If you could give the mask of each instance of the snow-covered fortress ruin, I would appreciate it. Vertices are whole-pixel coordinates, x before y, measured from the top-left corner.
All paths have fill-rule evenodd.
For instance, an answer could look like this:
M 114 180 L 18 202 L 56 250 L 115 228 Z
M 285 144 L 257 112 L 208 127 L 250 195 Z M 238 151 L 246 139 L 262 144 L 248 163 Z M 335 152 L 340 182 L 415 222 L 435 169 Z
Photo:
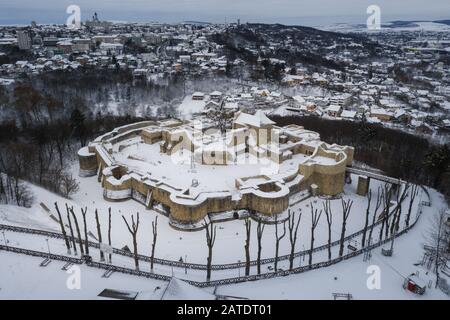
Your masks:
M 96 139 L 78 152 L 81 176 L 97 176 L 103 187 L 105 199 L 115 201 L 134 199 L 142 203 L 146 208 L 156 210 L 169 216 L 171 225 L 177 229 L 190 230 L 201 228 L 204 216 L 225 215 L 242 210 L 246 210 L 266 221 L 286 212 L 290 203 L 306 194 L 335 196 L 343 191 L 346 175 L 346 168 L 352 164 L 354 149 L 348 146 L 330 145 L 320 140 L 320 135 L 296 125 L 278 127 L 260 111 L 253 115 L 239 112 L 234 115 L 232 128 L 225 133 L 213 128 L 218 126 L 213 123 L 173 120 L 159 121 L 146 121 L 120 127 Z

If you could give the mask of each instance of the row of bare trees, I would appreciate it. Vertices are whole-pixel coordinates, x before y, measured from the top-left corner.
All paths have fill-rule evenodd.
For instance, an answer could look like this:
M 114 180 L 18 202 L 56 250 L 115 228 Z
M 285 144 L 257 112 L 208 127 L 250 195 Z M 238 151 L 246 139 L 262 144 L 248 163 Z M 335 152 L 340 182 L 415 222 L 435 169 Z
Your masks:
M 26 184 L 21 179 L 12 177 L 8 175 L 4 174 L 0 172 L 0 204 L 13 204 L 19 206 L 26 207 L 30 207 L 33 202 L 33 195 Z
M 122 217 L 126 225 L 126 226 L 132 237 L 133 247 L 133 253 L 135 264 L 136 270 L 139 270 L 139 262 L 138 249 L 137 232 L 138 234 L 140 220 L 139 219 L 139 213 L 137 213 L 135 218 L 132 214 L 131 219 L 131 224 L 122 214 Z M 152 273 L 154 269 L 154 258 L 157 239 L 157 234 L 158 236 L 157 230 L 158 218 L 157 216 L 153 222 L 152 220 L 152 232 L 153 234 L 151 248 L 151 252 L 150 267 Z
M 400 224 L 402 219 L 403 209 L 403 204 L 409 195 L 408 209 L 404 218 L 404 223 L 405 227 L 409 226 L 414 203 L 418 195 L 420 186 L 408 184 L 402 185 L 391 185 L 386 183 L 382 186 L 378 187 L 376 202 L 374 208 L 372 205 L 372 190 L 369 190 L 367 197 L 367 203 L 364 228 L 363 227 L 362 242 L 362 247 L 370 245 L 376 220 L 381 221 L 381 226 L 379 231 L 378 240 L 380 241 L 396 234 L 400 228 Z M 371 226 L 370 231 L 368 227 L 370 219 L 371 219 Z M 395 196 L 395 202 L 393 205 L 392 200 Z
M 87 208 L 81 208 L 81 212 L 83 220 L 84 239 L 83 239 L 80 226 L 73 207 L 69 207 L 66 203 L 66 214 L 67 224 L 65 224 L 57 202 L 54 202 L 55 208 L 58 215 L 58 219 L 62 235 L 64 239 L 68 254 L 72 254 L 72 249 L 75 255 L 78 255 L 77 242 L 81 256 L 89 255 L 89 247 L 88 230 L 86 218 L 87 214 Z M 139 217 L 139 213 L 137 213 L 136 218 L 132 214 L 130 223 L 122 214 L 123 220 L 132 237 L 133 249 L 133 254 L 136 270 L 139 270 L 138 244 L 137 237 L 140 222 Z M 153 239 L 151 247 L 151 269 L 153 272 L 155 251 L 156 245 L 158 216 L 152 223 Z M 99 215 L 98 210 L 95 208 L 95 216 L 97 232 L 97 239 L 100 245 L 103 245 L 103 240 Z M 111 207 L 108 210 L 108 245 L 112 248 L 112 218 Z M 100 246 L 100 261 L 105 262 L 105 254 Z M 108 260 L 110 264 L 112 261 L 112 254 L 108 252 Z M 66 228 L 68 228 L 70 234 L 69 236 Z
M 299 238 L 298 232 L 302 216 L 302 211 L 294 212 L 289 209 L 287 219 L 281 222 L 278 221 L 278 216 L 275 216 L 274 222 L 275 226 L 275 237 L 274 241 L 275 245 L 274 270 L 278 270 L 280 242 L 288 235 L 290 245 L 289 262 L 289 269 L 293 270 L 297 242 Z M 328 259 L 331 260 L 332 224 L 332 212 L 329 199 L 323 203 L 324 210 L 315 209 L 312 201 L 309 205 L 311 209 L 311 238 L 309 254 L 309 265 L 312 265 L 314 250 L 315 232 L 323 212 L 327 215 L 328 235 Z M 208 248 L 207 267 L 207 281 L 210 281 L 211 276 L 212 256 L 214 246 L 216 238 L 216 227 L 212 221 L 208 223 L 205 219 L 206 243 Z M 247 277 L 250 273 L 251 260 L 250 253 L 251 229 L 252 223 L 249 217 L 244 219 L 245 235 L 244 251 L 245 253 L 245 274 Z M 342 214 L 343 220 L 340 238 L 339 256 L 343 255 L 347 220 L 349 216 L 353 204 L 353 200 L 341 200 L 342 206 Z M 256 232 L 257 244 L 257 258 L 256 260 L 257 274 L 261 274 L 262 240 L 266 224 L 258 219 Z
M 355 147 L 355 160 L 362 162 L 372 167 L 382 170 L 386 175 L 429 186 L 448 196 L 450 192 L 449 184 L 450 178 L 450 144 L 437 144 L 423 136 L 406 132 L 365 121 L 356 122 L 352 121 L 338 121 L 312 116 L 270 116 L 280 126 L 295 124 L 320 133 L 323 140 L 342 145 L 350 145 Z
M 51 191 L 59 194 L 67 198 L 78 191 L 79 187 L 77 181 L 67 169 L 64 156 L 64 160 L 58 159 L 58 144 L 55 143 L 56 140 L 50 142 L 46 140 L 39 133 L 39 137 L 31 137 L 29 142 L 16 142 L 0 143 L 0 174 L 7 177 L 0 180 L 0 196 L 7 191 L 9 192 L 8 197 L 11 203 L 17 202 L 16 205 L 25 206 L 24 201 L 29 194 L 23 181 L 35 183 Z M 62 153 L 69 149 L 65 146 L 61 147 Z M 46 133 L 47 136 L 52 133 Z

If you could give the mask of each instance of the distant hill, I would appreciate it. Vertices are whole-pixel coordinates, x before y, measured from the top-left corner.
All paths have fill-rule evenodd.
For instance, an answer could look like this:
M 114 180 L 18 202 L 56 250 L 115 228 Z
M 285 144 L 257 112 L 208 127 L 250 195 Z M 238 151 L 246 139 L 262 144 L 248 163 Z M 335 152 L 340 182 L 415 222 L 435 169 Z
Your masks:
M 420 20 L 404 21 L 402 20 L 392 21 L 387 24 L 390 28 L 396 28 L 398 27 L 403 28 L 407 27 L 408 28 L 419 27 L 418 23 L 425 22 L 430 22 L 440 24 L 450 25 L 450 19 L 446 19 L 448 20 L 433 20 L 435 21 L 427 20 Z
M 183 21 L 182 24 L 186 24 L 199 25 L 210 25 L 213 24 L 209 22 L 195 21 Z
M 448 25 L 450 25 L 450 19 L 446 19 L 448 20 L 436 20 L 432 22 L 437 23 Z

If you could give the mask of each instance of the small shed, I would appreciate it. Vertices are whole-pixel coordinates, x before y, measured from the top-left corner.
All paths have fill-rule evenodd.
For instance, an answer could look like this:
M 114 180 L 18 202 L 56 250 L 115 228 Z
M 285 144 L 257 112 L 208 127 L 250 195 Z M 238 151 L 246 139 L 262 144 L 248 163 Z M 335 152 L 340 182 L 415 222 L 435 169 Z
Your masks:
M 425 293 L 426 289 L 426 285 L 425 281 L 420 278 L 419 277 L 419 276 L 414 273 L 405 278 L 405 280 L 403 286 L 406 289 L 414 293 L 422 295 Z

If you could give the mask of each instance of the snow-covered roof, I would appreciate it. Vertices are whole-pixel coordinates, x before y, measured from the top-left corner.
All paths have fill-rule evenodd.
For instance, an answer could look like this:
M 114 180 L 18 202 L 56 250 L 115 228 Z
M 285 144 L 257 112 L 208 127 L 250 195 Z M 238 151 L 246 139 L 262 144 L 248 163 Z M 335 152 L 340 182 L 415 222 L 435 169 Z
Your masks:
M 357 113 L 356 111 L 346 110 L 345 110 L 341 113 L 341 117 L 344 118 L 355 118 L 355 117 Z
M 301 104 L 304 103 L 305 103 L 306 100 L 301 96 L 299 95 L 297 95 L 293 97 L 294 101 L 295 101 Z
M 383 115 L 392 116 L 393 114 L 385 109 L 383 108 L 372 107 L 370 113 L 371 111 L 371 114 L 379 115 Z
M 10 79 L 0 78 L 0 85 L 4 85 L 6 86 L 14 83 L 15 81 L 14 79 Z
M 406 111 L 403 109 L 399 109 L 394 113 L 394 117 L 397 118 L 398 118 L 406 114 Z
M 341 106 L 337 105 L 331 105 L 325 110 L 328 112 L 339 112 L 341 110 Z
M 221 96 L 222 94 L 222 92 L 218 91 L 214 91 L 210 93 L 210 96 Z

